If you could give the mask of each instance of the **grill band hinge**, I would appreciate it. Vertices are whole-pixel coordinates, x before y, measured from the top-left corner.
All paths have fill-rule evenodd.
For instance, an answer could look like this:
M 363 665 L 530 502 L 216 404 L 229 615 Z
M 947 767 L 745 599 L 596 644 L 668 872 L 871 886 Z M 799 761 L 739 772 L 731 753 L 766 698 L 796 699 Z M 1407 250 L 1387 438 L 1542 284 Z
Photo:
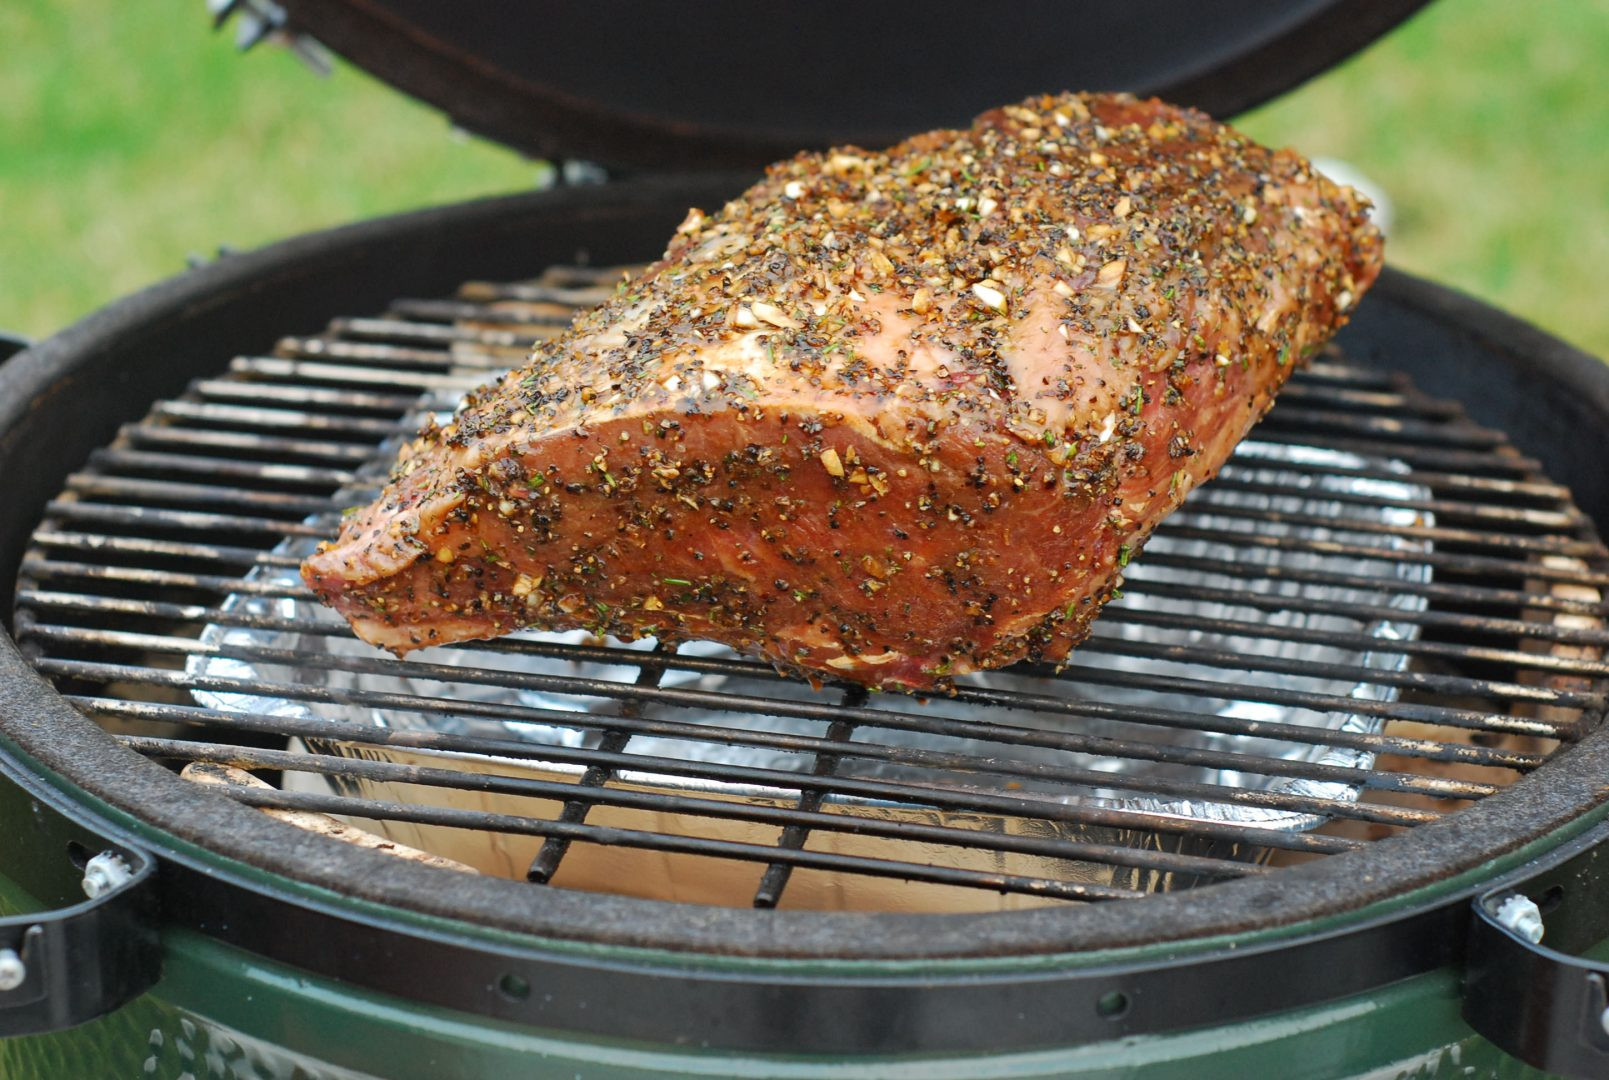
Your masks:
M 1487 891 L 1474 900 L 1464 984 L 1463 1017 L 1477 1032 L 1508 1053 L 1537 1068 L 1566 1077 L 1593 1078 L 1609 1077 L 1609 958 L 1592 962 L 1579 956 L 1609 939 L 1609 823 L 1602 823 L 1576 842 L 1580 850 L 1567 860 L 1534 877 Z
M 155 859 L 137 847 L 108 837 L 108 831 L 36 778 L 28 776 L 8 755 L 0 752 L 0 817 L 14 833 L 0 848 L 0 910 L 23 913 L 0 918 L 0 1037 L 45 1033 L 69 1028 L 114 1010 L 153 986 L 160 973 L 161 957 L 155 919 Z

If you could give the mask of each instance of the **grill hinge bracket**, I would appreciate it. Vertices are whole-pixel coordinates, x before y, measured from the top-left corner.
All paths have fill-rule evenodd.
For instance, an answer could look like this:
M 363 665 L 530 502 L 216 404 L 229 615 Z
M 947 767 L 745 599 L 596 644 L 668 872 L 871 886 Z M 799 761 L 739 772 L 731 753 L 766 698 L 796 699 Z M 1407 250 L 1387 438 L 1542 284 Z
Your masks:
M 160 975 L 161 955 L 155 916 L 155 858 L 121 839 L 0 751 L 0 820 L 17 833 L 0 846 L 0 874 L 5 880 L 0 896 L 9 911 L 28 904 L 23 896 L 54 908 L 0 917 L 0 1038 L 63 1030 L 110 1012 L 147 990 Z
M 1573 844 L 1580 850 L 1545 873 L 1492 889 L 1474 899 L 1464 981 L 1463 1016 L 1474 1030 L 1508 1053 L 1534 1067 L 1565 1077 L 1598 1078 L 1609 1076 L 1609 960 L 1591 961 L 1579 956 L 1609 938 L 1609 822 L 1603 822 Z

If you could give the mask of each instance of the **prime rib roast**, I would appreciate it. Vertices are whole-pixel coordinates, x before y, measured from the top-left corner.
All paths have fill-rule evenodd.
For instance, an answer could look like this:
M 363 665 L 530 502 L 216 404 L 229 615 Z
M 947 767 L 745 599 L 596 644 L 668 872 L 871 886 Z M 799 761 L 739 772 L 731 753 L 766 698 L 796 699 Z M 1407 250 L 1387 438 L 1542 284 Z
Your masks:
M 1197 112 L 1123 95 L 1045 96 L 985 113 L 967 130 L 923 133 L 882 152 L 849 148 L 799 154 L 713 214 L 691 210 L 663 257 L 534 353 L 528 364 L 472 396 L 446 426 L 430 426 L 403 451 L 389 486 L 302 567 L 306 581 L 368 641 L 397 653 L 529 627 L 724 643 L 790 671 L 909 691 L 944 687 L 953 676 L 1027 659 L 1058 662 L 1080 641 L 1154 526 L 1221 466 L 1294 368 L 1339 328 L 1380 269 L 1382 243 L 1361 196 L 1322 177 L 1297 153 L 1270 150 Z

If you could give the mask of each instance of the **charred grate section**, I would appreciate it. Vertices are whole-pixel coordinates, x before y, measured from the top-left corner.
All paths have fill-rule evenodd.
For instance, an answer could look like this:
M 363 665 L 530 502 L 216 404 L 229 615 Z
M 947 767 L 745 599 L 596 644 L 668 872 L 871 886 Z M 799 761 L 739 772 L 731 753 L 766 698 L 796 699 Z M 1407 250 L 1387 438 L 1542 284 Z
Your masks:
M 1027 665 L 962 682 L 953 698 L 928 701 L 803 684 L 712 646 L 646 650 L 579 635 L 524 636 L 446 649 L 404 663 L 362 646 L 313 604 L 294 567 L 417 420 L 422 395 L 443 403 L 499 373 L 612 289 L 617 272 L 555 267 L 533 282 L 468 284 L 452 299 L 399 299 L 380 317 L 337 320 L 323 335 L 283 339 L 271 356 L 242 356 L 122 430 L 52 500 L 21 568 L 15 627 L 32 661 L 78 707 L 136 751 L 165 762 L 231 764 L 272 782 L 217 790 L 248 805 L 352 817 L 391 838 L 533 883 L 729 904 L 941 910 L 1120 899 L 1274 871 L 1283 864 L 1339 853 L 1440 817 L 1502 789 L 1596 726 L 1605 711 L 1609 555 L 1564 488 L 1461 409 L 1332 351 L 1296 375 L 1248 448 L 1162 528 L 1088 642 L 1060 673 Z

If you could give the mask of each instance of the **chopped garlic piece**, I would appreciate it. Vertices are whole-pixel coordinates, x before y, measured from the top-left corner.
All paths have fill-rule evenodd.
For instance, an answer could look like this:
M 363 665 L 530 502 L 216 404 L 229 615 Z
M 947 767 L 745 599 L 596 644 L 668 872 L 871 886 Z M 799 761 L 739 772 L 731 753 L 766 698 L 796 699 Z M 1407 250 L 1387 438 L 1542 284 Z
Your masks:
M 1120 258 L 1105 263 L 1097 273 L 1096 286 L 1105 289 L 1117 289 L 1122 283 L 1127 267 L 1126 259 Z
M 797 329 L 800 325 L 777 306 L 763 301 L 757 301 L 751 305 L 752 314 L 759 319 L 775 327 L 789 329 Z
M 972 291 L 979 301 L 989 308 L 1003 312 L 1006 308 L 1006 297 L 1004 293 L 991 285 L 984 282 L 977 282 L 972 287 Z

